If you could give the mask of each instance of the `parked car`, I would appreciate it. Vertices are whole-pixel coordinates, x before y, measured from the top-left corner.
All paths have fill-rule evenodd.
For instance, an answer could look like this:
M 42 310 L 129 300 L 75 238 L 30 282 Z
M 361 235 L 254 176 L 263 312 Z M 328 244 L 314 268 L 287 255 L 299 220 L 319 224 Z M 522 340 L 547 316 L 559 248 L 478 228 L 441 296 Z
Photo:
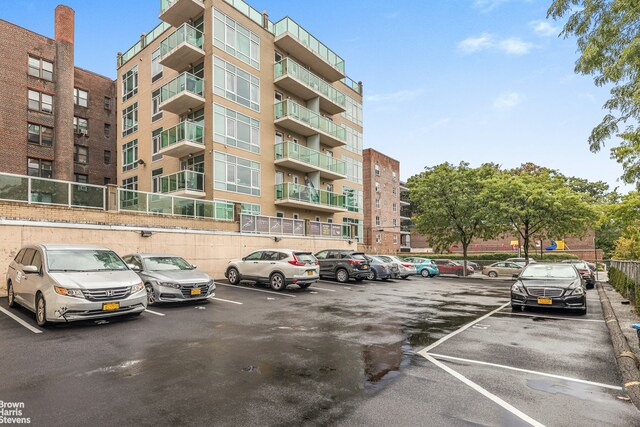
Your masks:
M 416 267 L 416 273 L 424 277 L 434 277 L 439 275 L 440 273 L 436 263 L 432 260 L 428 258 L 414 257 L 405 257 L 403 260 L 412 264 Z
M 440 274 L 454 274 L 459 276 L 463 276 L 464 267 L 461 263 L 448 259 L 436 259 L 435 262 L 438 267 Z M 467 275 L 471 275 L 475 272 L 471 266 L 467 265 Z
M 584 315 L 587 311 L 586 290 L 582 278 L 574 266 L 561 263 L 549 264 L 534 264 L 527 265 L 511 288 L 511 306 L 513 310 L 520 310 L 529 307 L 563 308 L 577 311 Z
M 520 274 L 523 268 L 521 265 L 512 262 L 502 261 L 491 264 L 483 269 L 482 274 L 491 277 L 506 276 L 511 277 L 515 274 Z
M 467 261 L 467 266 L 471 266 L 474 270 L 474 272 L 482 272 L 483 270 L 483 266 L 475 262 L 471 261 Z M 460 261 L 461 264 L 464 265 L 464 261 Z
M 268 283 L 273 291 L 281 291 L 291 284 L 295 284 L 302 288 L 306 288 L 319 280 L 319 264 L 317 259 L 309 252 L 287 249 L 266 249 L 256 251 L 243 258 L 230 261 L 225 274 L 231 284 L 238 284 L 245 279 L 259 283 Z
M 174 255 L 158 254 L 131 254 L 123 257 L 124 261 L 137 273 L 145 284 L 148 300 L 148 305 L 164 302 L 175 302 L 205 300 L 215 294 L 215 283 L 207 274 L 196 270 L 196 266 L 189 263 L 182 258 Z
M 146 309 L 147 301 L 144 285 L 136 273 L 132 271 L 116 253 L 107 248 L 85 245 L 40 244 L 23 247 L 10 264 L 6 276 L 8 295 L 8 305 L 13 308 L 18 304 L 35 313 L 38 325 L 44 326 L 50 322 L 67 322 L 79 320 L 102 318 L 126 314 L 140 314 Z
M 327 277 L 334 278 L 341 283 L 347 283 L 351 278 L 357 281 L 361 281 L 369 277 L 370 265 L 366 258 L 364 253 L 351 250 L 340 250 L 331 249 L 318 252 L 314 255 L 318 259 L 320 266 L 320 278 Z
M 569 259 L 567 260 L 563 260 L 562 263 L 568 263 L 575 264 L 582 263 L 586 263 L 588 266 L 592 271 L 596 271 L 596 264 L 588 262 L 588 261 L 581 260 L 575 259 Z
M 584 280 L 586 284 L 586 289 L 591 289 L 595 288 L 596 279 L 594 273 L 586 262 L 581 262 L 571 264 L 577 269 L 579 274 L 581 275 Z
M 365 255 L 365 257 L 369 263 L 370 267 L 369 274 L 367 278 L 369 280 L 387 280 L 392 277 L 393 272 L 391 264 L 384 261 L 376 256 L 370 255 Z M 397 272 L 397 264 L 395 267 Z
M 526 265 L 527 265 L 526 258 L 523 258 L 517 257 L 515 258 L 510 258 L 505 261 L 510 262 L 512 262 L 517 264 L 523 267 Z M 529 264 L 535 263 L 537 262 L 535 259 L 531 258 L 528 259 Z
M 417 275 L 417 271 L 415 265 L 412 264 L 404 260 L 402 260 L 395 256 L 379 255 L 379 259 L 380 258 L 386 262 L 393 263 L 397 263 L 399 269 L 397 277 L 402 279 L 406 279 L 410 276 Z

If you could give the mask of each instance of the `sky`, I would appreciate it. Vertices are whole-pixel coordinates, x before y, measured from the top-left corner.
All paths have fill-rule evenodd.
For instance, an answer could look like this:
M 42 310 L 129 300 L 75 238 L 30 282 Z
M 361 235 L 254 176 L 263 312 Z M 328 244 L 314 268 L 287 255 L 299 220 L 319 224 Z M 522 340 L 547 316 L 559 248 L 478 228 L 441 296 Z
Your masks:
M 443 161 L 456 164 L 464 160 L 474 166 L 493 161 L 508 169 L 529 162 L 559 170 L 566 175 L 604 181 L 624 192 L 632 188 L 618 181 L 623 169 L 610 157 L 609 148 L 617 144 L 613 139 L 599 154 L 589 152 L 587 137 L 606 112 L 602 107 L 609 96 L 608 88 L 595 87 L 592 77 L 575 75 L 574 68 L 578 55 L 575 39 L 558 37 L 563 23 L 545 19 L 551 0 L 260 0 L 248 0 L 255 9 L 267 11 L 272 22 L 290 16 L 344 59 L 348 76 L 364 84 L 364 147 L 376 149 L 400 161 L 403 180 Z M 66 0 L 66 4 L 76 11 L 76 65 L 115 78 L 117 52 L 123 52 L 159 23 L 160 0 Z M 0 0 L 0 18 L 53 38 L 53 12 L 60 0 Z

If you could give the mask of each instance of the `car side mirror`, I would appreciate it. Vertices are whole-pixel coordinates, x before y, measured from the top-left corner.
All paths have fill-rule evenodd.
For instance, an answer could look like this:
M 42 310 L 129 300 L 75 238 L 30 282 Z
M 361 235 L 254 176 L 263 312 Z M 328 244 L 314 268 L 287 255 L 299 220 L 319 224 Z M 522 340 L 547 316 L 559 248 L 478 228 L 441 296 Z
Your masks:
M 193 269 L 197 269 L 197 265 L 193 264 L 191 264 L 191 266 Z
M 246 261 L 246 258 L 248 257 L 244 257 L 240 260 L 245 261 Z
M 128 267 L 132 270 L 136 272 L 140 272 L 141 270 L 137 265 L 131 264 L 127 264 Z
M 513 279 L 517 279 L 519 277 L 519 273 L 514 273 L 512 276 Z
M 40 272 L 38 267 L 37 267 L 33 265 L 26 265 L 28 266 L 24 266 L 22 269 L 25 274 L 37 274 Z

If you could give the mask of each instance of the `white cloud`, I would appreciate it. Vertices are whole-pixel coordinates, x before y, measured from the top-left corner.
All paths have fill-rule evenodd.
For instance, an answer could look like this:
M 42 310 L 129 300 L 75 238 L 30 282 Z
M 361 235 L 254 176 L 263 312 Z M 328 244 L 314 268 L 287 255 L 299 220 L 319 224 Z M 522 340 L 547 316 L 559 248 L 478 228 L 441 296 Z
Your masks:
M 483 11 L 484 12 L 489 12 L 492 10 L 509 1 L 510 0 L 474 0 L 474 7 Z
M 515 55 L 523 55 L 529 52 L 533 48 L 533 44 L 522 40 L 518 38 L 514 37 L 500 41 L 499 48 L 503 51 L 508 54 Z
M 369 102 L 404 102 L 412 100 L 418 97 L 422 93 L 422 89 L 417 89 L 415 90 L 401 90 L 394 92 L 383 94 L 376 94 L 367 96 L 365 100 Z
M 541 20 L 533 21 L 529 23 L 532 29 L 537 35 L 547 37 L 551 37 L 559 35 L 560 31 L 558 27 L 554 26 L 547 21 Z
M 494 44 L 492 35 L 488 33 L 484 33 L 477 37 L 470 37 L 458 43 L 458 49 L 466 53 L 472 53 L 491 48 Z
M 493 108 L 500 110 L 510 110 L 514 108 L 521 103 L 523 99 L 522 95 L 516 92 L 511 92 L 502 94 L 496 98 L 493 102 Z

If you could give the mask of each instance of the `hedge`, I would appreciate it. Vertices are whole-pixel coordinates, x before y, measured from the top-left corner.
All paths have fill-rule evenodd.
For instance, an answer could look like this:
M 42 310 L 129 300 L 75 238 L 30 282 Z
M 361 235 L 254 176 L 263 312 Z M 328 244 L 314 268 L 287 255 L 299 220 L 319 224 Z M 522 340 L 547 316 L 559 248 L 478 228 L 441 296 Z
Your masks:
M 627 276 L 621 271 L 612 266 L 608 273 L 609 283 L 624 297 L 630 300 L 635 305 L 636 311 L 640 313 L 640 292 L 638 292 L 638 286 L 635 281 Z
M 498 252 L 494 253 L 468 253 L 468 261 L 491 261 L 495 262 L 518 257 L 517 253 L 509 252 Z M 433 259 L 440 259 L 463 260 L 463 254 L 459 253 L 444 254 L 426 253 L 401 253 L 399 256 L 421 257 Z M 538 261 L 560 261 L 568 259 L 578 259 L 578 257 L 572 254 L 566 253 L 545 253 L 542 259 L 539 254 L 529 253 L 529 257 L 537 260 Z

